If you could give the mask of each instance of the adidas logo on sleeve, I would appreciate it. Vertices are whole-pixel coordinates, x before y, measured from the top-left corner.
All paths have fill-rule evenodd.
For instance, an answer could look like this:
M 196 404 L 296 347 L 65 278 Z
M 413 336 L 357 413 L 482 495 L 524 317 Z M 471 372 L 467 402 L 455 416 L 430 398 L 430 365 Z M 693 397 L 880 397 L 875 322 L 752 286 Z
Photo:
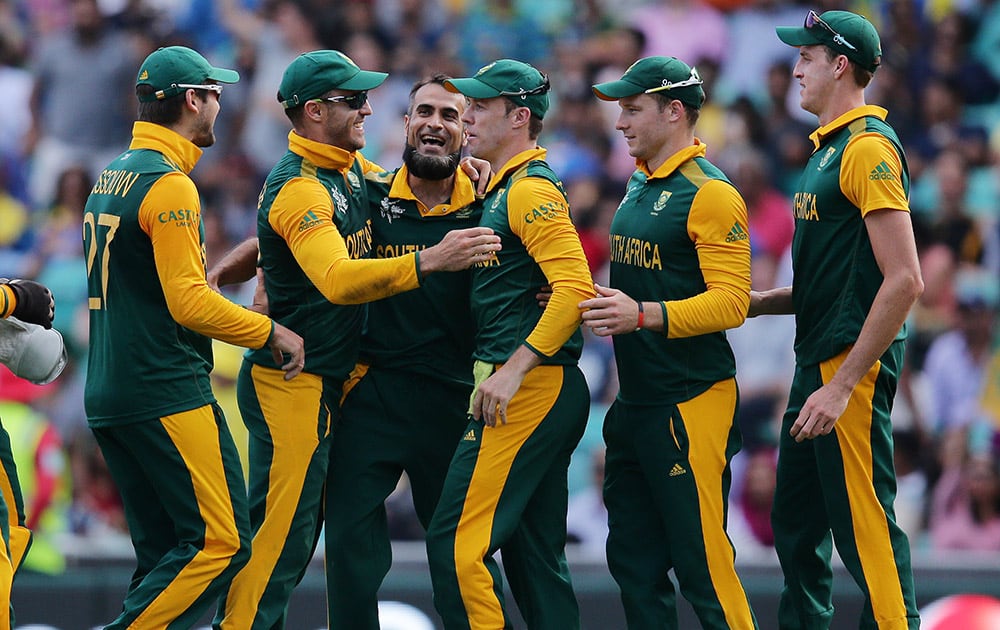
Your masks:
M 869 173 L 869 180 L 876 181 L 880 180 L 897 181 L 897 176 L 892 171 L 887 163 L 883 160 Z

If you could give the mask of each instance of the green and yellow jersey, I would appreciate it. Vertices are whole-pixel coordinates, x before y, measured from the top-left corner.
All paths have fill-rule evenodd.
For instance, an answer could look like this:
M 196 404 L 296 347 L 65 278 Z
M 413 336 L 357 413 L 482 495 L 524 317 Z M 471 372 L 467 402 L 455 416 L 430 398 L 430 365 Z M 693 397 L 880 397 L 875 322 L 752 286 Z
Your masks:
M 383 170 L 360 155 L 302 137 L 293 131 L 289 133 L 289 149 L 268 175 L 259 199 L 257 227 L 260 256 L 259 263 L 265 274 L 270 316 L 304 338 L 306 358 L 305 372 L 345 380 L 357 360 L 366 302 L 418 287 L 419 251 L 390 259 L 372 258 L 373 234 L 369 212 L 370 198 L 364 175 Z M 247 352 L 247 359 L 255 364 L 274 366 L 269 350 Z
M 882 274 L 875 259 L 864 221 L 869 212 L 881 210 L 908 211 L 909 176 L 902 147 L 896 134 L 885 122 L 886 110 L 876 106 L 863 106 L 850 111 L 810 135 L 816 147 L 799 181 L 794 198 L 795 228 L 792 250 L 794 276 L 809 282 L 793 282 L 793 299 L 796 318 L 796 360 L 803 365 L 813 365 L 837 355 L 855 342 L 883 280 Z M 906 337 L 905 325 L 896 339 Z
M 502 249 L 488 260 L 474 267 L 472 285 L 472 307 L 477 329 L 475 359 L 501 365 L 524 343 L 548 365 L 572 365 L 578 361 L 582 347 L 578 303 L 594 296 L 593 284 L 579 238 L 571 219 L 567 200 L 561 183 L 545 161 L 546 150 L 538 148 L 518 153 L 497 172 L 482 203 L 481 226 L 491 228 L 501 239 Z M 545 309 L 539 309 L 536 296 L 540 288 L 547 284 L 552 287 L 552 295 Z
M 272 331 L 271 319 L 236 305 L 210 289 L 206 282 L 204 230 L 198 193 L 188 174 L 202 154 L 200 148 L 168 128 L 151 123 L 135 122 L 131 146 L 102 172 L 89 196 L 84 212 L 83 235 L 88 277 L 90 332 L 85 407 L 91 427 L 116 426 L 186 411 L 214 402 L 209 377 L 212 366 L 211 338 L 246 347 L 263 347 Z
M 472 385 L 471 372 L 474 330 L 470 307 L 471 271 L 432 274 L 423 281 L 419 291 L 412 291 L 375 301 L 368 305 L 368 321 L 361 343 L 361 360 L 371 365 L 384 365 L 393 369 L 414 371 L 447 381 Z M 477 227 L 482 210 L 475 202 L 473 183 L 460 168 L 456 173 L 451 199 L 446 203 L 428 208 L 416 198 L 408 183 L 408 169 L 404 166 L 394 172 L 368 173 L 368 181 L 374 257 L 389 258 L 423 250 L 438 243 L 449 230 Z
M 744 201 L 725 175 L 705 158 L 706 146 L 696 140 L 695 144 L 674 154 L 653 173 L 642 163 L 629 180 L 625 195 L 610 226 L 610 285 L 638 301 L 659 302 L 664 318 L 664 332 L 642 331 L 613 337 L 620 384 L 618 399 L 631 405 L 674 404 L 701 394 L 717 382 L 735 375 L 735 360 L 723 330 L 743 324 L 749 303 L 750 277 L 750 249 L 747 213 Z

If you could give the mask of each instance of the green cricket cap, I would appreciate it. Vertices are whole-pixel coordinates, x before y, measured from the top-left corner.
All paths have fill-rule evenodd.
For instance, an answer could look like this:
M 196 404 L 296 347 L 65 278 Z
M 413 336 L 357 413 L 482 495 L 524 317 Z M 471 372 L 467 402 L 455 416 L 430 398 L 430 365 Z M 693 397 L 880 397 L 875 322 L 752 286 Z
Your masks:
M 880 64 L 882 55 L 879 36 L 874 26 L 864 17 L 852 12 L 831 10 L 818 15 L 815 11 L 809 11 L 802 27 L 776 27 L 776 33 L 780 40 L 792 46 L 825 45 L 871 72 L 875 72 Z
M 449 91 L 462 94 L 470 98 L 485 99 L 503 96 L 508 98 L 518 105 L 526 107 L 538 118 L 543 118 L 549 107 L 548 92 L 550 88 L 548 78 L 530 64 L 510 59 L 501 59 L 484 66 L 472 78 L 458 78 L 446 80 L 444 84 Z
M 154 93 L 137 97 L 144 102 L 153 102 L 172 97 L 189 89 L 179 86 L 204 85 L 208 81 L 227 83 L 237 83 L 240 77 L 237 71 L 212 66 L 201 54 L 190 48 L 182 46 L 172 46 L 160 48 L 148 55 L 140 67 L 135 86 L 148 85 L 154 88 Z
M 650 94 L 659 93 L 682 102 L 699 110 L 705 101 L 705 93 L 702 86 L 703 82 L 696 69 L 674 57 L 651 56 L 640 59 L 631 65 L 619 80 L 605 82 L 592 86 L 593 91 L 599 99 L 611 101 L 643 93 Z
M 285 109 L 303 105 L 306 101 L 317 98 L 333 89 L 339 89 L 351 91 L 366 91 L 380 86 L 389 75 L 386 73 L 362 70 L 348 56 L 338 50 L 319 50 L 299 55 L 285 70 L 279 87 L 278 100 Z

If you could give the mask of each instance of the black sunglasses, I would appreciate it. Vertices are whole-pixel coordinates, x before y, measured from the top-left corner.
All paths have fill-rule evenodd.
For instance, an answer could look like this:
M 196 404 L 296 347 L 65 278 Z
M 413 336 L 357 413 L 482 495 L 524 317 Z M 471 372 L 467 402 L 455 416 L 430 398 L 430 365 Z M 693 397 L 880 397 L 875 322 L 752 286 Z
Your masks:
M 320 97 L 313 100 L 336 103 L 343 103 L 353 110 L 360 110 L 367 103 L 368 97 L 367 91 L 360 91 L 350 95 L 346 95 L 326 97 Z

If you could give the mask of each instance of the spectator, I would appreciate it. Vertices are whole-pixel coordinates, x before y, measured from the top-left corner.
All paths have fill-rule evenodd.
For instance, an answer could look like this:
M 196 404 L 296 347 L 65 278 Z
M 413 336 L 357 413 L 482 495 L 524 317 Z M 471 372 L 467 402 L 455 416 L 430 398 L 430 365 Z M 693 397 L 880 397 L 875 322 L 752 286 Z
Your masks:
M 53 198 L 57 175 L 71 165 L 82 164 L 91 172 L 98 172 L 119 153 L 122 145 L 126 143 L 135 100 L 129 97 L 139 59 L 126 36 L 111 29 L 101 12 L 97 0 L 70 0 L 72 24 L 69 29 L 55 36 L 41 40 L 32 61 L 35 82 L 31 97 L 32 125 L 26 142 L 28 151 L 33 152 L 29 183 L 30 200 L 35 207 L 43 207 Z
M 954 328 L 936 338 L 929 347 L 923 371 L 929 398 L 928 419 L 933 433 L 938 436 L 967 427 L 979 417 L 978 405 L 982 391 L 985 369 L 990 357 L 995 334 L 997 308 L 999 301 L 997 279 L 991 274 L 967 269 L 956 277 L 957 322 Z
M 959 466 L 951 466 L 944 470 L 934 489 L 930 517 L 930 528 L 934 549 L 944 550 L 1000 551 L 1000 467 L 996 458 L 989 453 L 978 453 L 970 456 Z

